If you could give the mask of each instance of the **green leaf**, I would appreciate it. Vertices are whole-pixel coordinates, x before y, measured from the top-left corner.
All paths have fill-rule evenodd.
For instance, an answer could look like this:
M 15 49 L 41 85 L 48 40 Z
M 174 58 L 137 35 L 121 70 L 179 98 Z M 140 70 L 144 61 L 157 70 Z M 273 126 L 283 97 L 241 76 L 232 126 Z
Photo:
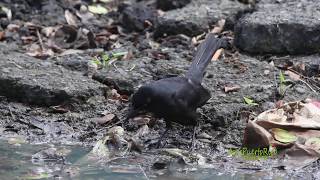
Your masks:
M 246 104 L 254 106 L 258 105 L 258 103 L 255 103 L 254 100 L 251 99 L 247 97 L 243 97 Z
M 106 54 L 102 55 L 103 62 L 104 61 L 108 62 L 111 58 L 110 59 L 110 55 Z
M 116 52 L 118 53 L 114 53 L 113 52 L 112 57 L 117 58 L 124 56 L 128 53 L 126 52 Z
M 283 73 L 281 72 L 283 71 L 280 71 L 279 76 L 280 84 L 284 84 L 286 80 L 285 81 L 285 77 Z
M 23 177 L 23 179 L 31 180 L 46 179 L 52 176 L 45 172 L 43 173 L 38 174 L 30 175 Z
M 100 5 L 93 6 L 92 4 L 92 6 L 88 6 L 88 10 L 93 13 L 96 14 L 107 14 L 108 12 L 108 10 L 104 7 Z
M 95 57 L 90 61 L 95 64 L 100 65 L 102 64 L 100 60 L 96 57 Z
M 273 128 L 272 131 L 274 135 L 274 138 L 278 141 L 284 143 L 288 143 L 295 142 L 297 139 L 297 137 L 292 133 L 283 129 L 277 128 Z

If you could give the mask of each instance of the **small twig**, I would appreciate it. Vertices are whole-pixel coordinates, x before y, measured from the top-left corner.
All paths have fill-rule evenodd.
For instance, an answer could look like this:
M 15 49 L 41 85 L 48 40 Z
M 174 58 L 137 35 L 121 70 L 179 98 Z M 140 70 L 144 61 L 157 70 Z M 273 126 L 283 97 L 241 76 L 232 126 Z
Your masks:
M 301 78 L 299 80 L 300 81 L 307 85 L 313 92 L 317 93 L 318 92 L 314 90 L 311 86 L 312 85 L 310 85 L 305 81 L 301 79 L 302 78 L 307 79 L 305 80 L 310 80 L 310 78 L 305 76 L 302 74 L 296 71 L 291 68 L 288 68 L 288 70 L 296 74 L 298 74 Z M 319 88 L 320 90 L 320 87 L 316 86 L 318 90 Z
M 316 93 L 318 92 L 314 90 L 308 83 L 301 79 L 298 80 L 302 82 L 305 84 L 315 93 Z
M 19 68 L 19 69 L 23 69 L 24 68 L 16 63 L 17 62 L 12 61 L 12 64 Z
M 16 118 L 15 117 L 13 113 L 12 114 L 11 106 L 8 106 L 10 114 L 14 122 Z
M 40 46 L 41 51 L 45 50 L 44 49 L 43 43 L 39 30 L 37 30 L 37 35 L 39 40 Z
M 141 166 L 140 164 L 139 166 L 142 172 L 146 178 L 148 180 L 150 180 L 144 170 Z
M 275 90 L 276 92 L 274 94 L 274 102 L 277 101 L 276 93 L 278 92 L 278 88 L 279 88 L 277 81 L 277 78 L 276 71 L 274 71 L 274 80 Z
M 313 83 L 313 85 L 319 92 L 320 90 L 320 88 L 318 84 L 320 83 L 318 82 L 312 78 L 308 78 L 307 80 L 312 82 L 309 83 Z
M 218 49 L 215 53 L 212 58 L 212 61 L 216 61 L 220 59 L 219 58 L 223 52 L 224 49 L 220 48 L 221 49 Z
M 123 119 L 109 126 L 107 126 L 98 130 L 96 130 L 96 132 L 100 132 L 106 129 L 109 129 L 123 122 L 125 119 Z

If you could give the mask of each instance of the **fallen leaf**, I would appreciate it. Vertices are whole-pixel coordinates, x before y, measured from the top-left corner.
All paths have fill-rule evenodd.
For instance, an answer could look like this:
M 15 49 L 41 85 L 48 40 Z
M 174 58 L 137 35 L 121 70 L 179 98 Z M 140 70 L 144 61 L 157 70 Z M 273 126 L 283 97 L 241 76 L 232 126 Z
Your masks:
M 135 122 L 135 124 L 140 125 L 146 125 L 150 122 L 150 118 L 146 117 L 142 117 L 136 116 L 138 117 L 135 117 L 131 120 Z
M 300 75 L 295 73 L 291 71 L 285 71 L 285 75 L 286 73 L 291 79 L 295 81 L 299 81 L 300 79 Z
M 211 32 L 215 34 L 220 34 L 222 32 L 225 25 L 225 21 L 226 23 L 225 19 L 222 19 L 218 21 L 218 22 Z
M 296 141 L 297 139 L 297 137 L 292 133 L 283 129 L 277 128 L 273 128 L 272 130 L 271 128 L 271 132 L 274 134 L 274 138 L 278 141 L 282 142 L 283 143 L 291 143 Z
M 72 26 L 77 27 L 78 25 L 77 24 L 77 20 L 76 16 L 72 14 L 69 10 L 66 10 L 65 13 L 65 18 L 68 24 Z
M 123 136 L 124 134 L 124 129 L 120 126 L 115 126 L 111 128 L 110 128 L 108 132 L 108 135 L 111 136 L 116 135 Z
M 19 30 L 20 26 L 15 24 L 9 24 L 6 29 L 7 30 L 11 32 L 15 32 Z
M 45 27 L 41 29 L 41 33 L 45 35 L 47 37 L 53 37 L 55 33 L 59 27 Z
M 276 102 L 276 108 L 280 108 L 283 107 L 284 103 L 284 101 L 282 100 L 280 100 Z
M 90 153 L 90 154 L 98 157 L 107 158 L 110 156 L 110 152 L 106 145 L 105 145 L 107 141 L 108 139 L 109 141 L 109 136 L 106 136 L 103 140 L 99 140 L 95 145 Z
M 147 135 L 149 132 L 149 127 L 147 125 L 143 125 L 145 126 L 140 127 L 135 135 L 135 137 L 141 137 Z
M 254 106 L 258 105 L 258 104 L 254 102 L 255 101 L 247 97 L 243 97 L 246 104 Z
M 318 137 L 314 137 L 307 139 L 305 143 L 306 146 L 312 147 L 312 149 L 316 149 L 314 150 L 319 151 L 320 149 L 320 138 Z
M 234 85 L 232 86 L 226 86 L 225 85 L 224 90 L 226 93 L 231 92 L 238 91 L 241 87 L 238 85 Z
M 285 169 L 293 169 L 297 170 L 302 168 L 306 166 L 319 159 L 319 153 L 312 149 L 300 144 L 294 144 L 294 146 L 289 149 L 286 149 L 284 153 L 285 153 L 284 161 L 283 162 Z
M 29 44 L 35 41 L 35 37 L 33 36 L 22 36 L 21 39 L 22 40 L 24 44 Z
M 67 108 L 60 106 L 51 106 L 50 108 L 50 112 L 55 113 L 67 113 L 69 110 Z
M 5 32 L 4 31 L 0 31 L 0 41 L 4 40 L 5 38 Z
M 109 122 L 115 118 L 115 115 L 113 114 L 108 114 L 103 117 L 97 119 L 96 122 L 100 124 L 104 124 Z
M 246 126 L 244 134 L 243 143 L 245 147 L 249 148 L 253 148 L 268 147 L 273 139 L 272 135 L 265 129 L 254 122 L 250 120 L 249 120 Z
M 104 7 L 100 5 L 93 6 L 92 4 L 92 6 L 88 6 L 88 10 L 93 13 L 96 14 L 107 14 L 108 12 L 108 10 Z

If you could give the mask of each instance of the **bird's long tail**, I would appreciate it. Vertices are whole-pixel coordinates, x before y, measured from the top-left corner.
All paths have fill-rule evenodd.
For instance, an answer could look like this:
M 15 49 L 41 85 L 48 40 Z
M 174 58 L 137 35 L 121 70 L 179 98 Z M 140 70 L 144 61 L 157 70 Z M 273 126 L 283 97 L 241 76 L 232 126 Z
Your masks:
M 203 78 L 204 74 L 206 68 L 210 62 L 214 54 L 217 50 L 221 48 L 226 48 L 227 44 L 226 40 L 215 38 L 214 34 L 210 33 L 206 36 L 206 39 L 199 46 L 195 56 L 192 61 L 192 63 L 187 73 L 186 72 L 186 77 L 196 83 L 201 83 Z

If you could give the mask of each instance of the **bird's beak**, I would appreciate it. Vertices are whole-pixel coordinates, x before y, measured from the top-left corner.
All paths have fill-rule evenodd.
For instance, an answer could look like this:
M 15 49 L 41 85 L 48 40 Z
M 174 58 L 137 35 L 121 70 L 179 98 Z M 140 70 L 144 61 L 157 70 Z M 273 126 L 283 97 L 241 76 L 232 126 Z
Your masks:
M 135 117 L 139 114 L 139 110 L 132 107 L 129 107 L 128 113 L 127 114 L 126 119 L 130 119 Z

